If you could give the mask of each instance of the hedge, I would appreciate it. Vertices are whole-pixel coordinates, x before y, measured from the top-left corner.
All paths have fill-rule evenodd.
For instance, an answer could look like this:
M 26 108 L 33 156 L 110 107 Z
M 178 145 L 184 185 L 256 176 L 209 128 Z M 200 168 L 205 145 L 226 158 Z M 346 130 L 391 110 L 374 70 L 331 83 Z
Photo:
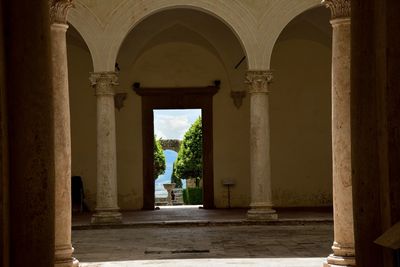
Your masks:
M 203 195 L 202 188 L 186 188 L 188 189 L 183 189 L 183 200 L 186 205 L 201 205 L 203 202 Z

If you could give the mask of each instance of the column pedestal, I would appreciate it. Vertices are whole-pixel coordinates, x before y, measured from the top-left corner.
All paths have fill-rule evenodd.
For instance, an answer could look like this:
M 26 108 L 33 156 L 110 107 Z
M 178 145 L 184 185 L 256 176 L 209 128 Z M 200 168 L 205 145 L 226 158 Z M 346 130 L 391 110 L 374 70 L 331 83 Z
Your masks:
M 270 145 L 269 104 L 268 98 L 269 90 L 268 86 L 272 80 L 272 73 L 269 71 L 248 71 L 246 75 L 246 82 L 249 86 L 250 102 L 250 156 L 251 200 L 250 209 L 247 214 L 248 219 L 253 220 L 276 220 L 278 217 L 276 212 L 272 207 L 271 173 L 270 152 Z
M 92 216 L 91 223 L 94 224 L 117 224 L 122 223 L 122 215 L 119 211 L 119 209 L 113 210 L 105 210 L 104 208 L 100 210 L 99 211 L 96 207 L 95 211 L 97 212 Z
M 275 210 L 269 207 L 265 207 L 265 205 L 264 205 L 261 207 L 257 207 L 253 205 L 250 205 L 250 209 L 247 213 L 247 218 L 250 220 L 259 220 L 264 221 L 273 220 L 277 220 L 278 218 L 278 216 Z
M 352 267 L 350 266 L 355 266 L 355 260 L 354 245 L 349 247 L 342 244 L 341 245 L 336 242 L 335 241 L 332 247 L 333 253 L 327 257 L 327 262 L 322 266 L 327 267 L 334 267 L 341 266 L 339 267 L 347 266 Z
M 113 72 L 92 73 L 90 78 L 92 85 L 95 89 L 97 100 L 97 197 L 96 212 L 92 217 L 92 224 L 113 224 L 122 222 L 122 216 L 119 210 L 117 196 L 117 181 L 116 158 L 115 116 L 114 97 L 114 86 L 117 85 L 117 75 Z

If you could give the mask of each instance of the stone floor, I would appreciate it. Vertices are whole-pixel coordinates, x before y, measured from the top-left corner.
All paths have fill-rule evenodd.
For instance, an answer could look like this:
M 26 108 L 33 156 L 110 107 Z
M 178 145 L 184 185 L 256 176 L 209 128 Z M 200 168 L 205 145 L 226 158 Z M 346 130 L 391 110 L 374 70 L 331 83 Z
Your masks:
M 75 251 L 74 255 L 79 259 L 83 267 L 143 266 L 151 267 L 216 266 L 238 266 L 293 267 L 321 267 L 324 259 L 330 252 L 333 237 L 331 216 L 324 213 L 301 213 L 286 213 L 286 219 L 275 225 L 262 224 L 240 223 L 234 222 L 245 220 L 245 212 L 236 210 L 208 213 L 201 209 L 162 209 L 158 211 L 141 212 L 128 215 L 124 213 L 125 221 L 120 227 L 95 229 L 88 227 L 84 227 L 85 220 L 74 218 L 75 229 L 72 234 Z M 142 223 L 132 223 L 133 218 L 137 219 L 141 218 Z M 175 219 L 175 223 L 169 223 L 169 219 Z M 211 223 L 215 220 L 220 220 L 217 224 Z M 151 218 L 159 220 L 151 223 Z M 167 218 L 167 214 L 176 216 Z
M 221 224 L 233 224 L 240 225 L 249 223 L 246 216 L 247 209 L 212 209 L 210 210 L 198 208 L 201 206 L 161 206 L 159 210 L 139 211 L 135 211 L 123 212 L 123 224 L 116 226 L 116 228 L 137 226 L 158 225 L 162 225 L 167 224 L 171 225 L 194 224 L 212 225 Z M 309 211 L 299 210 L 284 210 L 278 210 L 278 221 L 270 223 L 273 224 L 290 224 L 320 222 L 332 222 L 332 211 L 328 209 L 326 210 Z M 73 222 L 72 220 L 73 229 L 79 229 L 98 228 L 100 227 L 90 225 L 91 213 L 78 213 L 73 215 Z

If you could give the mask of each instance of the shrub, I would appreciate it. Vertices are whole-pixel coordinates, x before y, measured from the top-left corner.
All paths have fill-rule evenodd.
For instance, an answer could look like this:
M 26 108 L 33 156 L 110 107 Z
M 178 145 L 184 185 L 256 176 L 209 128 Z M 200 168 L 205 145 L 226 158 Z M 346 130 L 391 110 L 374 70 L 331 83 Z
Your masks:
M 154 138 L 154 152 L 153 150 L 154 156 L 154 179 L 155 179 L 159 178 L 157 177 L 165 173 L 166 165 L 166 159 L 160 141 L 160 139 L 157 139 L 155 135 Z
M 203 166 L 202 161 L 202 120 L 200 116 L 192 125 L 189 130 L 185 133 L 184 138 L 180 147 L 175 165 L 174 175 L 181 179 L 186 179 L 192 177 L 200 180 L 202 177 Z
M 183 200 L 186 205 L 201 205 L 203 202 L 203 193 L 201 188 L 186 188 L 188 189 L 183 189 Z
M 183 201 L 185 205 L 189 205 L 189 203 L 187 195 L 187 189 L 183 189 L 182 192 Z
M 173 164 L 173 170 L 171 176 L 171 183 L 175 183 L 175 188 L 182 188 L 182 180 L 180 178 L 175 175 L 176 171 L 176 165 L 175 167 L 176 160 Z

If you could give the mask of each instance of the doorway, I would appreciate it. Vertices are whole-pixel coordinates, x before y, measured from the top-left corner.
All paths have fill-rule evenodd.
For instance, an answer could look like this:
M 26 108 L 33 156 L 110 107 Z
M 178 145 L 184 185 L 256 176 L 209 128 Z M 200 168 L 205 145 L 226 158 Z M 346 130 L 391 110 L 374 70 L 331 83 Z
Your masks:
M 203 156 L 202 149 L 203 140 L 202 135 L 202 113 L 201 109 L 157 109 L 153 110 L 154 138 L 155 143 L 154 148 L 154 159 L 155 205 L 157 210 L 161 206 L 201 205 L 202 205 L 202 186 L 203 168 L 202 160 Z
M 213 120 L 212 116 L 213 112 L 212 97 L 219 89 L 219 81 L 215 86 L 201 87 L 173 88 L 142 88 L 137 82 L 134 87 L 135 92 L 142 97 L 142 121 L 143 155 L 143 210 L 153 210 L 155 206 L 154 160 L 154 156 L 153 152 L 154 146 L 154 117 L 153 110 L 162 109 L 201 109 L 202 113 L 203 149 L 203 207 L 207 209 L 214 209 L 214 185 L 213 162 Z

